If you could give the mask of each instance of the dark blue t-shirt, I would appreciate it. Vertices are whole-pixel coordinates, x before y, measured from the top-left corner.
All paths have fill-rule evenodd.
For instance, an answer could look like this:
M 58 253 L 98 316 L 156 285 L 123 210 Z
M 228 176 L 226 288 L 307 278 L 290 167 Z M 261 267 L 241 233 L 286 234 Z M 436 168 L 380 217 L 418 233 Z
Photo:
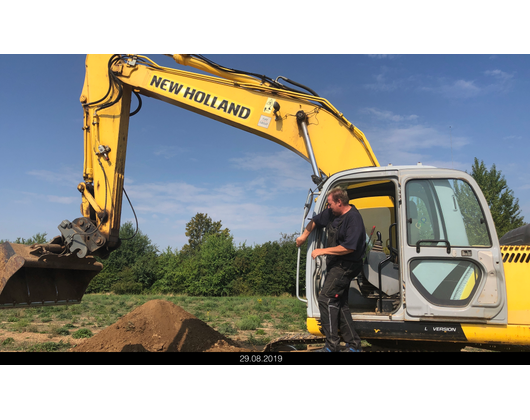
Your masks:
M 334 216 L 329 207 L 319 214 L 313 217 L 313 222 L 319 227 L 326 227 L 331 222 L 331 227 L 336 227 L 342 222 L 338 234 L 337 243 L 347 249 L 355 251 L 339 258 L 346 261 L 360 261 L 364 256 L 366 244 L 366 234 L 362 217 L 356 207 L 352 205 L 350 210 L 346 213 L 338 217 Z

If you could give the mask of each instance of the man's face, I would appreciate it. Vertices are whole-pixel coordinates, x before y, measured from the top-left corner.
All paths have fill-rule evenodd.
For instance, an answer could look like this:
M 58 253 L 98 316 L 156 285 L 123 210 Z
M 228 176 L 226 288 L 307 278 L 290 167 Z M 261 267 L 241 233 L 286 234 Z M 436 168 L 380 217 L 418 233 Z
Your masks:
M 339 201 L 334 201 L 331 195 L 329 195 L 327 199 L 328 206 L 331 210 L 334 215 L 337 216 L 341 215 L 342 213 L 342 203 Z

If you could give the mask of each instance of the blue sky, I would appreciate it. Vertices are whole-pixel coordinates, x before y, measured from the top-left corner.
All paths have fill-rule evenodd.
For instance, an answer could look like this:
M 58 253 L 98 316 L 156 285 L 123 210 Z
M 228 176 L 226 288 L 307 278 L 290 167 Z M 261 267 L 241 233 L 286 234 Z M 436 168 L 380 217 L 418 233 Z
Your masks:
M 519 200 L 525 221 L 530 223 L 530 182 L 527 175 L 530 81 L 530 55 L 363 55 L 347 54 L 305 55 L 291 54 L 269 55 L 204 55 L 225 66 L 264 74 L 274 78 L 281 75 L 308 86 L 327 99 L 366 135 L 381 165 L 422 164 L 469 171 L 475 157 L 500 169 Z M 180 248 L 186 243 L 185 224 L 198 212 L 206 213 L 231 231 L 237 244 L 245 242 L 251 245 L 279 239 L 281 234 L 299 231 L 303 206 L 308 189 L 312 188 L 310 164 L 290 151 L 264 139 L 152 99 L 145 97 L 142 111 L 131 119 L 125 185 L 139 218 L 140 228 L 162 250 L 167 247 Z M 2 153 L 0 157 L 0 194 L 3 204 L 0 209 L 0 239 L 27 238 L 38 232 L 46 232 L 50 238 L 58 234 L 57 225 L 63 220 L 79 217 L 80 195 L 75 187 L 82 179 L 83 152 L 82 111 L 79 100 L 84 78 L 84 55 L 10 55 L 2 54 L 0 58 L 1 101 L 0 118 Z M 179 67 L 167 56 L 149 55 L 158 64 Z M 122 221 L 133 221 L 133 214 L 125 200 Z

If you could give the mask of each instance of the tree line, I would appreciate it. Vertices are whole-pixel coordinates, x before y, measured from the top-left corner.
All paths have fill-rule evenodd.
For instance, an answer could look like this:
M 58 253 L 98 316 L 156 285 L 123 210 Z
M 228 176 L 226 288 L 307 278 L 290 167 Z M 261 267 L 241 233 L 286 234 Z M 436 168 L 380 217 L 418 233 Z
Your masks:
M 180 250 L 168 248 L 161 253 L 146 235 L 139 231 L 135 235 L 132 223 L 125 223 L 120 230 L 120 237 L 135 237 L 126 241 L 104 261 L 104 269 L 91 281 L 86 293 L 98 293 L 113 292 L 119 294 L 152 293 L 173 294 L 186 294 L 192 296 L 207 296 L 270 295 L 295 294 L 295 281 L 297 248 L 295 242 L 296 234 L 282 234 L 278 240 L 252 246 L 244 244 L 236 245 L 230 231 L 222 228 L 220 221 L 214 222 L 207 214 L 197 213 L 186 226 L 188 241 Z M 302 252 L 301 275 L 305 275 L 305 253 Z

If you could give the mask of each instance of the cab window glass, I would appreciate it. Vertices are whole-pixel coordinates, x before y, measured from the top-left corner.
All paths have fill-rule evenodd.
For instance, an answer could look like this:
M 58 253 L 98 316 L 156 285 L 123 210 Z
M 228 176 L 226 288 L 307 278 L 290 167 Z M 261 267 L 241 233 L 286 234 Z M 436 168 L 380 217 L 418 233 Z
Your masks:
M 441 180 L 413 180 L 408 182 L 406 188 L 407 236 L 409 245 L 414 246 L 417 242 L 430 240 L 434 241 L 441 240 L 449 241 L 452 246 L 465 246 L 490 247 L 491 243 L 484 215 L 477 198 L 471 186 L 464 181 L 456 179 L 443 179 Z M 428 246 L 447 246 L 443 243 L 433 242 Z
M 428 300 L 434 304 L 441 305 L 450 305 L 459 306 L 466 305 L 469 301 L 477 288 L 480 281 L 480 268 L 473 262 L 465 260 L 451 260 L 453 259 L 441 260 L 416 259 L 411 261 L 410 265 L 411 271 L 411 280 L 419 292 Z

